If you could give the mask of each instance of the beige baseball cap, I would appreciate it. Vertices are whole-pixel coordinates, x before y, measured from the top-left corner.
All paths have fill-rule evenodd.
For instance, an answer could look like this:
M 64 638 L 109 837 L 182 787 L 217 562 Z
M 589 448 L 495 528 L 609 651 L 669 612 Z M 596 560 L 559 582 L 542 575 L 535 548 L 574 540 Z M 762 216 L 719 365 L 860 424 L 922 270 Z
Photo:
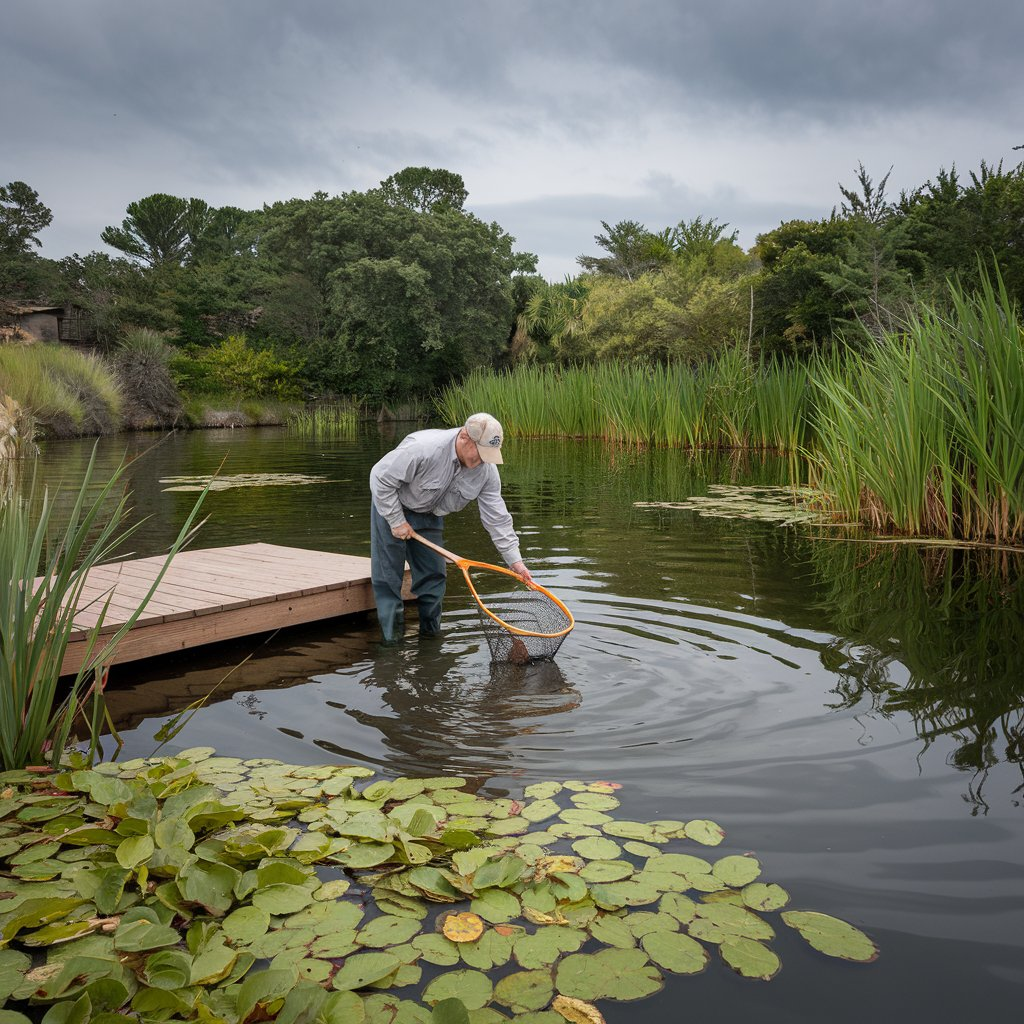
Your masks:
M 503 440 L 503 429 L 499 421 L 487 413 L 477 413 L 470 416 L 465 423 L 465 429 L 470 439 L 476 443 L 481 458 L 485 463 L 496 464 L 503 464 L 501 448 Z

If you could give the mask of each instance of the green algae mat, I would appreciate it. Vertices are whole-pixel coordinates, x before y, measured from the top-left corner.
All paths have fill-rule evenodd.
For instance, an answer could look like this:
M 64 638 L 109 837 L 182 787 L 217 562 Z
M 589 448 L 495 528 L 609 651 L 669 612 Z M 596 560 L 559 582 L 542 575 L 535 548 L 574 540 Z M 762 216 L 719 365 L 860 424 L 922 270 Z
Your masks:
M 472 792 L 464 779 L 453 777 L 380 779 L 356 766 L 298 767 L 270 760 L 225 758 L 204 747 L 172 757 L 45 772 L 22 771 L 0 774 L 0 1024 L 42 1019 L 45 1024 L 184 1021 L 231 1024 L 491 1024 L 511 1020 L 524 1024 L 602 1024 L 601 1002 L 643 999 L 663 988 L 669 976 L 701 973 L 715 957 L 744 978 L 769 981 L 782 966 L 771 944 L 779 927 L 795 929 L 818 953 L 864 964 L 877 958 L 877 947 L 862 931 L 829 915 L 791 908 L 787 891 L 761 878 L 761 866 L 751 854 L 713 856 L 725 833 L 710 820 L 633 821 L 620 816 L 619 785 L 608 782 L 544 782 L 527 787 L 521 799 L 494 799 Z

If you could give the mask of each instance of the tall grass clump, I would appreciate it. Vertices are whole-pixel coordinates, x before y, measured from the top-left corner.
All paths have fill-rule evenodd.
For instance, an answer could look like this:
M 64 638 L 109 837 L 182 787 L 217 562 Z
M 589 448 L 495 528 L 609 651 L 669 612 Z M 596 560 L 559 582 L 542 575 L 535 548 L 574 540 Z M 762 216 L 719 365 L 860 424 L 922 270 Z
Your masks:
M 65 684 L 60 683 L 61 667 L 69 640 L 75 629 L 74 617 L 82 606 L 88 570 L 108 558 L 142 524 L 121 528 L 127 509 L 127 495 L 116 496 L 126 466 L 124 462 L 97 491 L 92 485 L 95 450 L 68 514 L 55 514 L 55 504 L 48 492 L 37 496 L 34 486 L 8 496 L 0 509 L 0 764 L 4 771 L 47 763 L 56 767 L 68 744 L 77 718 L 84 717 L 91 736 L 90 756 L 95 756 L 99 733 L 105 720 L 103 690 L 105 667 L 111 663 L 119 643 L 146 607 L 172 558 L 187 540 L 206 492 L 200 496 L 171 549 L 165 565 L 135 611 L 115 632 L 101 634 L 103 614 L 87 634 L 85 657 L 76 675 Z M 104 613 L 110 603 L 108 597 L 95 599 Z
M 360 410 L 356 405 L 349 403 L 323 403 L 293 411 L 287 419 L 288 430 L 305 439 L 326 439 L 334 437 L 353 437 L 356 433 L 360 418 Z
M 119 427 L 122 402 L 118 385 L 109 367 L 97 356 L 80 352 L 60 344 L 38 343 L 30 345 L 0 345 L 0 392 L 9 395 L 34 416 L 43 432 L 51 436 L 64 437 L 111 432 Z
M 1024 345 L 1018 311 L 998 278 L 994 284 L 986 279 L 975 296 L 952 287 L 950 315 L 923 307 L 901 332 L 886 332 L 871 352 L 821 361 L 816 371 L 815 445 L 808 454 L 813 481 L 836 509 L 857 516 L 875 530 L 1009 544 L 1024 543 Z
M 438 413 L 451 424 L 462 422 L 471 412 L 485 410 L 497 416 L 511 435 L 534 437 L 552 436 L 602 439 L 630 445 L 693 448 L 760 448 L 795 452 L 806 437 L 808 392 L 806 371 L 778 360 L 753 364 L 741 349 L 730 349 L 698 367 L 680 363 L 660 365 L 605 362 L 573 367 L 525 366 L 496 374 L 477 371 L 459 384 L 450 386 L 438 399 Z
M 131 429 L 142 429 L 175 425 L 183 419 L 184 411 L 182 400 L 170 368 L 175 352 L 159 332 L 146 328 L 139 328 L 127 332 L 120 340 L 110 359 L 123 397 L 123 417 L 125 425 Z

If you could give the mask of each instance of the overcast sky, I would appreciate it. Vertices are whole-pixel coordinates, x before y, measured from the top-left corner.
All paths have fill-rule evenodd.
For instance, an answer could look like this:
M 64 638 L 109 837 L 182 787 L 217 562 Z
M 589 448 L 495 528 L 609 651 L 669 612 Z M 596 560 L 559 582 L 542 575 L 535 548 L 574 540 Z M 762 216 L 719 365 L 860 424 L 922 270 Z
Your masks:
M 0 181 L 25 180 L 54 212 L 54 223 L 41 234 L 42 254 L 55 258 L 102 248 L 100 230 L 122 221 L 127 203 L 157 191 L 250 209 L 288 198 L 366 189 L 407 165 L 441 166 L 464 176 L 472 212 L 503 225 L 552 281 L 574 272 L 576 255 L 594 252 L 601 221 L 638 220 L 654 231 L 702 214 L 731 224 L 744 247 L 785 219 L 825 217 L 840 198 L 837 183 L 852 184 L 859 160 L 877 180 L 892 166 L 890 192 L 913 187 L 954 164 L 965 174 L 984 160 L 1014 165 L 1024 154 L 1024 87 L 1021 69 L 1024 5 L 1020 0 L 712 0 L 32 0 L 1 0 L 0 5 Z

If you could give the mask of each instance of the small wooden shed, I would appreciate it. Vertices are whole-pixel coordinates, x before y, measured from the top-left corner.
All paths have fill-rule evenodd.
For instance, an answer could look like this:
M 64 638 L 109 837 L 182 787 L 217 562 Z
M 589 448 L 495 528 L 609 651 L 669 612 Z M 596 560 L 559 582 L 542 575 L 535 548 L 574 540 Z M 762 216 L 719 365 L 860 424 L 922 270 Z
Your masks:
M 64 306 L 33 302 L 26 300 L 0 300 L 0 326 L 14 327 L 31 338 L 41 341 L 59 341 L 74 344 L 92 344 L 95 340 L 95 330 L 91 315 L 81 307 L 71 304 Z

